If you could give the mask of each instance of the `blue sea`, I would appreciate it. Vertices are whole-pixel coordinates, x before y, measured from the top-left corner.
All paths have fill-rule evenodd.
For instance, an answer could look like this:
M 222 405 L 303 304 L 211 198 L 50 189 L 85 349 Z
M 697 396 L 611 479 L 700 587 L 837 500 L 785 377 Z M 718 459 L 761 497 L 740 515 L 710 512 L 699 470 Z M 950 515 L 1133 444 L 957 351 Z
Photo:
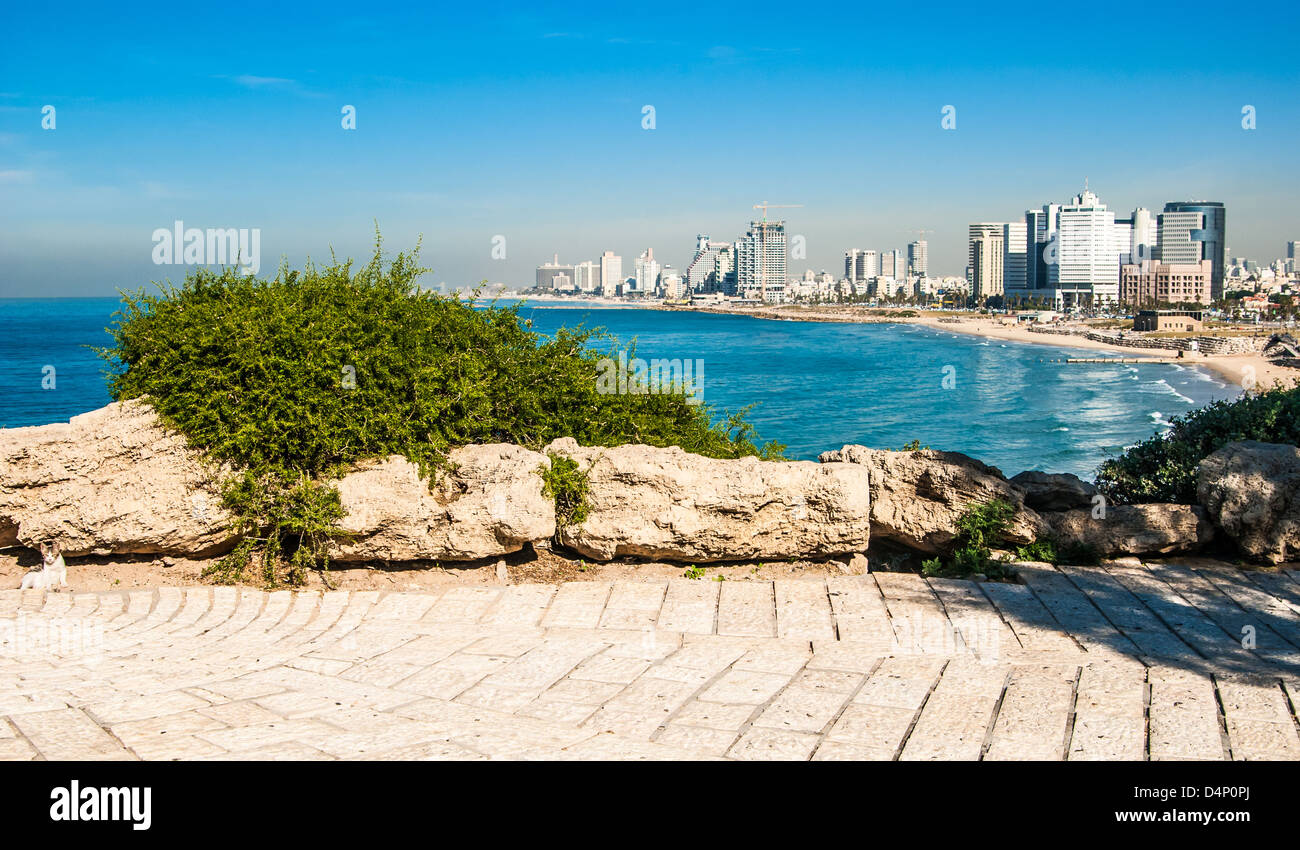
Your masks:
M 703 400 L 720 412 L 755 405 L 749 416 L 761 438 L 786 443 L 788 456 L 805 460 L 848 443 L 895 449 L 915 440 L 930 447 L 965 452 L 1012 474 L 1029 468 L 1091 476 L 1101 460 L 1159 431 L 1169 419 L 1215 400 L 1237 396 L 1239 389 L 1202 368 L 1169 364 L 1064 364 L 1065 357 L 1098 357 L 1097 351 L 991 340 L 910 325 L 806 323 L 724 315 L 621 308 L 525 304 L 521 313 L 541 333 L 582 325 L 603 327 L 625 342 L 635 339 L 638 357 L 702 361 Z M 119 302 L 115 299 L 0 299 L 0 427 L 57 423 L 110 402 L 101 362 L 90 347 L 110 344 L 106 329 Z

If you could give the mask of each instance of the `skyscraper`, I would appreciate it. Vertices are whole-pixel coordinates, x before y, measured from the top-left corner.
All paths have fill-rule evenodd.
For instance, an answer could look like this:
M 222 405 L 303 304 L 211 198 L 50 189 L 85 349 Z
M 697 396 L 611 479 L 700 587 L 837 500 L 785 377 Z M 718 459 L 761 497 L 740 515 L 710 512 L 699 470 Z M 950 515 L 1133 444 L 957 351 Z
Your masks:
M 598 292 L 600 288 L 600 268 L 594 261 L 584 261 L 575 265 L 574 278 L 575 287 L 578 291 L 586 293 Z
M 1050 289 L 1052 285 L 1049 268 L 1055 261 L 1057 232 L 1060 204 L 1046 204 L 1040 209 L 1027 211 L 1025 215 L 1026 229 L 1026 289 L 1036 291 Z
M 906 264 L 903 256 L 899 251 L 891 250 L 881 254 L 879 276 L 901 280 L 906 278 Z
M 1004 258 L 1005 244 L 1004 233 L 1005 225 L 998 223 L 979 223 L 970 225 L 969 254 L 970 279 L 972 287 L 972 293 L 977 300 L 1004 295 Z
M 601 292 L 604 297 L 611 297 L 618 294 L 619 288 L 623 283 L 622 258 L 611 251 L 605 251 L 600 260 L 600 274 Z
M 909 274 L 923 277 L 928 275 L 928 246 L 926 240 L 919 240 L 909 243 L 907 251 L 908 267 Z
M 1003 292 L 1025 290 L 1027 285 L 1027 226 L 1025 222 L 1010 222 L 1003 225 L 1004 256 L 1003 261 Z
M 706 235 L 697 235 L 697 243 L 695 255 L 687 267 L 684 280 L 688 289 L 693 292 L 716 291 L 725 291 L 727 280 L 718 276 L 718 257 L 725 252 L 730 255 L 730 243 L 714 242 Z M 729 263 L 729 256 L 725 262 Z
M 1158 230 L 1156 217 L 1148 210 L 1144 208 L 1138 208 L 1133 211 L 1131 222 L 1132 228 L 1128 262 L 1136 264 L 1143 261 L 1156 259 L 1156 251 L 1158 244 Z
M 1158 217 L 1158 244 L 1161 262 L 1183 264 L 1209 260 L 1213 263 L 1212 296 L 1215 300 L 1222 298 L 1226 255 L 1226 209 L 1220 201 L 1166 202 L 1163 213 Z M 1171 253 L 1166 254 L 1166 245 Z
M 1119 270 L 1119 252 L 1113 211 L 1108 210 L 1095 194 L 1086 189 L 1067 204 L 1061 205 L 1058 218 L 1059 246 L 1055 264 L 1049 264 L 1048 275 L 1053 287 L 1062 291 L 1065 298 L 1076 303 L 1091 301 L 1096 306 L 1118 302 Z
M 654 291 L 658 284 L 661 265 L 654 257 L 652 248 L 649 248 L 635 260 L 635 291 L 639 294 L 647 294 Z
M 784 221 L 751 221 L 750 230 L 737 244 L 737 284 L 739 292 L 743 298 L 760 300 L 770 303 L 779 303 L 784 300 L 786 269 L 786 238 Z

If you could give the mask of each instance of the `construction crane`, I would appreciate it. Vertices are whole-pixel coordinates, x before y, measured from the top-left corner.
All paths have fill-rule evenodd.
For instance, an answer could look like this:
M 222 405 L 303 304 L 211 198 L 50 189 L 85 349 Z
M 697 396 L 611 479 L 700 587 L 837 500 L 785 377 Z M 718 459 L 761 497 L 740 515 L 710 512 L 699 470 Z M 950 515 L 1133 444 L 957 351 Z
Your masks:
M 753 209 L 761 209 L 763 212 L 762 219 L 763 223 L 767 221 L 767 210 L 770 208 L 799 208 L 803 206 L 802 204 L 770 204 L 765 201 L 760 204 L 753 205 Z

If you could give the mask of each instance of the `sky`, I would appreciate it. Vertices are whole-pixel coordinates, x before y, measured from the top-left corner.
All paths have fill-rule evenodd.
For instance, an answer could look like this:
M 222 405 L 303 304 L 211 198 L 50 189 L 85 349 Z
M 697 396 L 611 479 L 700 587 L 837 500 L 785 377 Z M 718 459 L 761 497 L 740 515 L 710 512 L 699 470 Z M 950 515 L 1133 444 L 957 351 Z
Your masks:
M 1087 183 L 1114 210 L 1159 209 L 1169 200 L 1210 199 L 1226 203 L 1229 252 L 1264 261 L 1283 255 L 1286 240 L 1299 239 L 1300 70 L 1289 35 L 1295 12 L 1285 3 L 893 4 L 731 4 L 485 3 L 393 5 L 317 2 L 294 9 L 263 3 L 128 10 L 116 4 L 5 4 L 0 13 L 0 297 L 102 296 L 185 275 L 185 266 L 153 263 L 156 228 L 258 228 L 263 274 L 285 261 L 369 255 L 377 225 L 389 251 L 421 246 L 425 285 L 526 284 L 553 254 L 570 263 L 616 251 L 630 274 L 634 257 L 650 246 L 661 261 L 685 268 L 699 233 L 730 242 L 743 234 L 758 202 L 803 205 L 778 211 L 808 248 L 789 268 L 841 271 L 848 248 L 901 249 L 925 229 L 932 273 L 962 274 L 969 222 L 1022 220 L 1025 209 L 1067 200 Z M 1255 129 L 1242 128 L 1244 106 L 1254 107 Z M 942 127 L 945 106 L 955 107 L 956 128 Z M 355 107 L 355 130 L 342 128 L 347 105 Z M 45 106 L 54 106 L 54 129 L 42 128 Z

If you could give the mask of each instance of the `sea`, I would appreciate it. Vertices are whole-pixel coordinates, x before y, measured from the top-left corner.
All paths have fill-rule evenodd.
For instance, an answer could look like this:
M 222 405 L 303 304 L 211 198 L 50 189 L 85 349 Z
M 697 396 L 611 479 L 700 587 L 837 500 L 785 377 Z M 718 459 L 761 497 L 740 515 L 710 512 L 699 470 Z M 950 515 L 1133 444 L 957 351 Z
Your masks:
M 1170 419 L 1214 401 L 1238 396 L 1241 389 L 1202 367 L 1178 364 L 1066 363 L 1067 357 L 1102 357 L 1097 350 L 995 340 L 908 324 L 815 323 L 720 314 L 587 305 L 524 302 L 519 314 L 536 331 L 549 335 L 562 327 L 599 327 L 626 343 L 634 341 L 638 358 L 690 361 L 703 399 L 715 417 L 747 407 L 759 439 L 784 443 L 789 458 L 814 460 L 821 452 L 848 444 L 897 449 L 909 443 L 970 454 L 1012 475 L 1026 469 L 1074 473 L 1089 479 L 1103 460 L 1167 428 Z M 0 426 L 9 428 L 61 422 L 110 402 L 102 361 L 92 349 L 111 344 L 107 330 L 119 305 L 117 298 L 0 299 Z

